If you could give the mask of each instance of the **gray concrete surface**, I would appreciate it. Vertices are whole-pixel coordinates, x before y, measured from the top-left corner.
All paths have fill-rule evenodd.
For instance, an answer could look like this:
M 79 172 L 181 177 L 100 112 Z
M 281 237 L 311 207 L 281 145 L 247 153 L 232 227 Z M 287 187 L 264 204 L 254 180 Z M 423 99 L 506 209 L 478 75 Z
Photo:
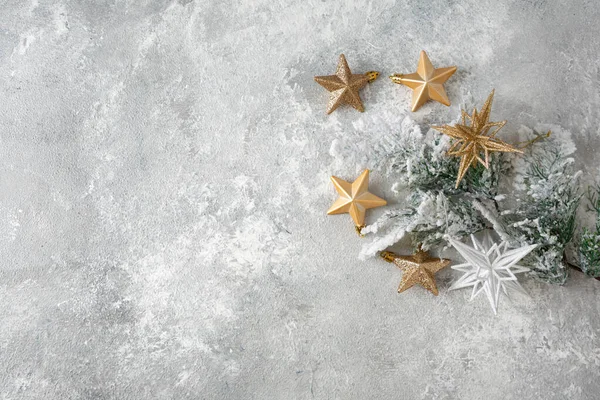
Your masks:
M 459 71 L 447 85 L 452 107 L 429 103 L 413 116 L 422 123 L 447 122 L 455 118 L 466 95 L 481 101 L 496 87 L 494 117 L 510 119 L 507 134 L 521 124 L 554 123 L 572 131 L 580 150 L 579 165 L 594 174 L 600 164 L 599 146 L 600 92 L 598 5 L 596 1 L 314 1 L 246 1 L 2 0 L 0 10 L 0 399 L 595 399 L 600 391 L 599 282 L 575 274 L 564 288 L 524 280 L 532 297 L 503 302 L 496 318 L 483 298 L 468 304 L 466 292 L 446 292 L 454 272 L 441 272 L 439 298 L 417 288 L 398 296 L 399 270 L 378 260 L 358 261 L 361 243 L 347 216 L 326 217 L 325 212 L 336 196 L 327 178 L 334 173 L 353 180 L 359 166 L 335 163 L 329 152 L 330 143 L 367 119 L 408 110 L 410 93 L 384 78 L 392 72 L 412 72 L 420 50 L 425 48 L 436 66 L 458 65 Z M 311 77 L 331 73 L 342 51 L 355 72 L 379 69 L 383 77 L 363 91 L 365 114 L 346 108 L 325 116 L 326 93 Z M 387 178 L 373 175 L 372 190 L 394 202 Z

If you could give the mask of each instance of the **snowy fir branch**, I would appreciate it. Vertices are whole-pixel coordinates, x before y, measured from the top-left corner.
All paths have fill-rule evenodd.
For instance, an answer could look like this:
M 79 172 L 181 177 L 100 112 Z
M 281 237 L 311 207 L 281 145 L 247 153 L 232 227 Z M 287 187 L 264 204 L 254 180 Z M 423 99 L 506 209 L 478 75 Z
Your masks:
M 573 166 L 574 160 L 571 156 L 575 149 L 569 133 L 555 126 L 552 130 L 552 135 L 528 148 L 525 154 L 515 162 L 520 166 L 514 169 L 516 175 L 514 179 L 516 192 L 506 208 L 500 214 L 500 219 L 508 236 L 509 242 L 516 246 L 538 244 L 538 248 L 523 260 L 524 265 L 530 266 L 533 275 L 546 282 L 563 284 L 568 276 L 568 266 L 565 260 L 565 249 L 572 239 L 576 228 L 576 215 L 581 196 L 579 189 L 579 179 L 582 171 L 575 171 Z M 529 136 L 543 134 L 522 128 L 521 133 L 525 132 Z
M 588 275 L 596 278 L 600 277 L 600 185 L 595 185 L 597 186 L 589 188 L 587 198 L 589 208 L 591 212 L 595 213 L 595 225 L 594 230 L 588 228 L 584 228 L 579 246 L 579 255 L 580 267 L 583 272 Z
M 500 153 L 491 153 L 489 169 L 479 165 L 469 169 L 459 187 L 455 188 L 460 159 L 446 156 L 451 139 L 431 129 L 424 131 L 407 115 L 392 123 L 388 118 L 375 119 L 357 127 L 359 131 L 372 131 L 376 137 L 370 151 L 365 151 L 366 143 L 346 142 L 341 138 L 333 142 L 330 152 L 333 156 L 346 162 L 353 160 L 362 167 L 372 168 L 393 181 L 395 190 L 399 198 L 396 207 L 388 210 L 375 222 L 361 231 L 372 238 L 360 252 L 360 258 L 371 257 L 409 236 L 414 246 L 421 245 L 424 250 L 445 244 L 449 238 L 460 239 L 487 228 L 493 228 L 501 238 L 516 247 L 537 244 L 538 248 L 522 260 L 534 276 L 546 282 L 563 284 L 569 275 L 565 258 L 565 249 L 572 240 L 576 227 L 576 213 L 581 197 L 579 186 L 580 171 L 574 171 L 572 154 L 576 151 L 570 133 L 556 126 L 540 126 L 535 129 L 521 128 L 518 133 L 529 145 L 522 156 Z M 580 249 L 582 265 L 586 259 L 589 275 L 600 274 L 600 219 L 594 232 L 585 231 Z M 596 201 L 596 211 L 600 218 L 600 202 Z M 546 137 L 550 129 L 553 133 Z

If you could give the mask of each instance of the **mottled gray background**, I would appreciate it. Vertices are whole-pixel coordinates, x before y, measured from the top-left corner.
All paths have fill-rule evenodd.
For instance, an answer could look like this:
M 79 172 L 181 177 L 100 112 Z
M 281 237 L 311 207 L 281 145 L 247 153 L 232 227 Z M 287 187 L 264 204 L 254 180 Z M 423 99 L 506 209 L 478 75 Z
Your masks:
M 507 135 L 520 124 L 554 123 L 572 131 L 580 150 L 578 164 L 593 174 L 600 163 L 598 152 L 586 151 L 600 144 L 599 8 L 597 1 L 492 0 L 434 1 L 299 1 L 1 0 L 0 9 L 0 399 L 597 399 L 600 388 L 600 283 L 575 272 L 566 287 L 555 287 L 525 279 L 531 298 L 517 297 L 503 302 L 496 318 L 483 297 L 467 303 L 468 292 L 447 292 L 454 271 L 439 273 L 440 297 L 417 288 L 398 296 L 399 270 L 379 260 L 358 261 L 357 255 L 364 240 L 356 236 L 348 216 L 326 217 L 325 212 L 336 196 L 328 178 L 332 173 L 354 180 L 360 166 L 335 164 L 329 150 L 333 139 L 349 134 L 365 119 L 407 110 L 410 92 L 385 78 L 392 72 L 412 72 L 420 50 L 425 48 L 436 66 L 458 65 L 459 71 L 447 85 L 452 108 L 430 103 L 412 116 L 422 123 L 452 121 L 467 95 L 481 103 L 493 86 L 497 91 L 493 119 L 508 118 Z M 311 77 L 333 73 L 339 53 L 344 52 L 355 73 L 378 68 L 383 77 L 362 91 L 366 113 L 344 108 L 325 116 L 326 93 Z M 396 203 L 387 178 L 373 175 L 372 191 Z

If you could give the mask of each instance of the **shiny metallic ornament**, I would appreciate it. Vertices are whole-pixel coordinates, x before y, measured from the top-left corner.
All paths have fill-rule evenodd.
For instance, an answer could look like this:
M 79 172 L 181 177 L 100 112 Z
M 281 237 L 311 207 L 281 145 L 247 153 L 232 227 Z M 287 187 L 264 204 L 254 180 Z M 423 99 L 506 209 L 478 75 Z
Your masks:
M 333 175 L 331 179 L 337 191 L 340 196 L 326 213 L 330 215 L 332 214 L 349 213 L 353 220 L 360 234 L 360 228 L 364 226 L 365 213 L 367 209 L 374 208 L 386 205 L 388 203 L 383 199 L 374 195 L 368 191 L 369 170 L 365 170 L 352 184 Z
M 400 293 L 413 286 L 418 283 L 423 287 L 437 296 L 439 292 L 438 291 L 435 279 L 435 273 L 449 265 L 451 260 L 442 258 L 432 257 L 426 252 L 419 247 L 413 255 L 409 256 L 398 255 L 392 252 L 386 251 L 380 253 L 380 256 L 385 260 L 394 264 L 400 268 L 403 272 L 401 283 L 399 284 L 398 291 Z
M 441 103 L 447 106 L 451 105 L 443 85 L 457 70 L 456 66 L 435 69 L 425 51 L 421 51 L 417 71 L 410 74 L 395 74 L 389 77 L 395 83 L 407 86 L 413 90 L 412 103 L 411 111 L 416 112 L 423 104 L 429 100 L 433 100 Z
M 376 80 L 380 73 L 376 71 L 372 71 L 362 74 L 352 74 L 345 57 L 344 54 L 340 54 L 339 61 L 335 75 L 325 76 L 314 76 L 315 81 L 325 88 L 330 92 L 330 99 L 327 105 L 327 114 L 330 114 L 342 104 L 349 104 L 360 112 L 364 112 L 364 108 L 358 91 L 371 82 Z
M 489 153 L 494 152 L 505 152 L 522 153 L 522 151 L 500 140 L 495 137 L 497 133 L 506 123 L 506 121 L 494 122 L 489 122 L 494 93 L 493 89 L 479 113 L 475 107 L 472 115 L 468 115 L 463 109 L 461 113 L 461 123 L 453 126 L 446 125 L 440 126 L 432 126 L 432 128 L 455 139 L 449 150 L 447 151 L 447 155 L 461 158 L 456 184 L 457 189 L 459 184 L 471 166 L 476 166 L 478 162 L 485 166 L 485 168 L 489 168 Z M 484 152 L 484 158 L 480 156 L 481 152 Z M 467 118 L 471 124 L 467 125 Z

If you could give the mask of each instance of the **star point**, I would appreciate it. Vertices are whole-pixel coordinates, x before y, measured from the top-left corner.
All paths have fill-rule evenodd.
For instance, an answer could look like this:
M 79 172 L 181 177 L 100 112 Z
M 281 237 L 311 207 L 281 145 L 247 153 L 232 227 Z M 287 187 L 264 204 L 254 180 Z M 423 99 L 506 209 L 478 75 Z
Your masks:
M 337 192 L 340 196 L 329 209 L 326 214 L 334 214 L 349 213 L 357 227 L 363 227 L 365 216 L 367 209 L 383 206 L 387 204 L 385 200 L 373 194 L 368 191 L 369 170 L 365 170 L 353 183 L 348 182 L 332 175 L 331 179 Z
M 329 115 L 342 104 L 349 104 L 360 112 L 364 112 L 364 107 L 358 91 L 378 77 L 379 73 L 375 71 L 370 71 L 364 74 L 352 74 L 344 54 L 340 54 L 338 64 L 335 75 L 323 76 L 315 76 L 314 80 L 330 92 L 330 97 L 326 111 Z
M 413 90 L 411 111 L 415 112 L 430 99 L 438 102 L 447 106 L 451 104 L 443 85 L 457 70 L 456 66 L 440 68 L 435 68 L 424 50 L 420 54 L 417 70 L 415 73 L 407 74 L 395 74 L 389 77 L 395 83 L 405 85 Z
M 437 296 L 439 293 L 435 279 L 435 273 L 449 265 L 451 260 L 440 258 L 432 257 L 425 251 L 419 249 L 412 255 L 408 256 L 398 255 L 392 252 L 386 251 L 379 254 L 385 260 L 393 263 L 403 271 L 402 278 L 398 288 L 398 293 L 401 293 L 419 283 L 423 287 Z

